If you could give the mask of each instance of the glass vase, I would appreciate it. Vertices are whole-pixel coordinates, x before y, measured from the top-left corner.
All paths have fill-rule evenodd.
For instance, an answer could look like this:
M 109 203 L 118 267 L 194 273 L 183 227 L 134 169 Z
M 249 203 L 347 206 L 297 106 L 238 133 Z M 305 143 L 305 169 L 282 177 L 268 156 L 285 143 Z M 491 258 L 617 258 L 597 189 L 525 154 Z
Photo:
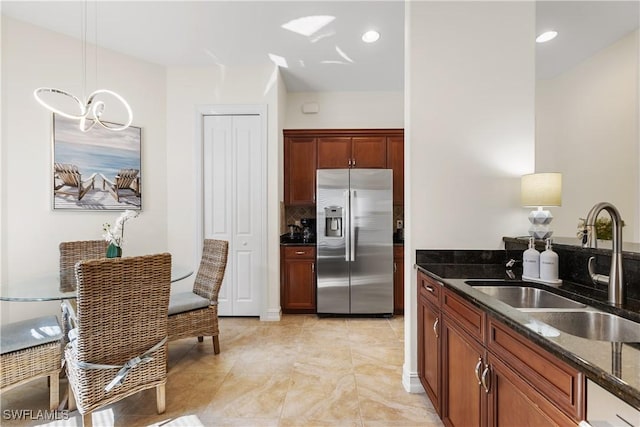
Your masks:
M 122 248 L 114 243 L 110 243 L 107 248 L 106 255 L 107 258 L 118 258 L 122 256 Z

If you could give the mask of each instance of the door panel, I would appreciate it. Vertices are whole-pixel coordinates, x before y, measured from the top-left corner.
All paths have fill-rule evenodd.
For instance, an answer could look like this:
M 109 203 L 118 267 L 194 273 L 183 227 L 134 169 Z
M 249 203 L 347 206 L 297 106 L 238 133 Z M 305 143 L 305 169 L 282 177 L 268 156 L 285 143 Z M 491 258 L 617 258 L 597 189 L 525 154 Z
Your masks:
M 350 169 L 351 195 L 351 218 L 350 222 L 351 234 L 350 242 L 351 262 L 351 313 L 372 314 L 393 313 L 393 255 L 392 232 L 392 170 L 362 169 Z
M 351 167 L 362 168 L 378 168 L 382 169 L 386 167 L 386 159 L 387 155 L 386 150 L 386 136 L 371 136 L 369 137 L 352 137 L 352 157 L 354 161 Z
M 225 277 L 219 294 L 218 309 L 220 315 L 241 315 L 256 316 L 260 314 L 261 294 L 267 276 L 260 271 L 263 248 L 262 213 L 265 208 L 266 198 L 262 192 L 264 147 L 260 130 L 260 115 L 221 115 L 219 116 L 205 116 L 204 121 L 204 187 L 204 237 L 229 240 L 229 255 Z
M 347 249 L 348 235 L 347 215 L 349 208 L 348 196 L 349 172 L 346 168 L 338 170 L 317 170 L 317 196 L 318 202 L 316 207 L 317 247 L 317 313 L 327 313 L 342 314 L 350 312 L 349 277 L 349 266 Z M 327 221 L 327 211 L 334 208 L 341 209 L 340 223 L 335 223 L 333 227 L 339 227 L 341 231 L 333 230 L 335 235 L 331 236 L 332 221 Z
M 480 360 L 484 360 L 484 348 L 460 328 L 456 326 L 448 317 L 444 317 L 442 347 L 442 365 L 443 369 L 442 378 L 443 383 L 442 387 L 442 418 L 445 425 L 450 426 L 458 426 L 479 427 L 483 426 L 482 420 L 485 419 L 486 398 L 475 376 L 475 367 Z
M 352 155 L 351 150 L 351 137 L 320 137 L 318 140 L 318 169 L 336 169 L 349 168 Z

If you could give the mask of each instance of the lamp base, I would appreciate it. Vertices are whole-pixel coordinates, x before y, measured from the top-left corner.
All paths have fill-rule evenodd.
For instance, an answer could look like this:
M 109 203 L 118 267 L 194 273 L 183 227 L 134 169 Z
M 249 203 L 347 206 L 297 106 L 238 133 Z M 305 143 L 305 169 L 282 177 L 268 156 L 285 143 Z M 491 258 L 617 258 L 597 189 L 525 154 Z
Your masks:
M 540 206 L 537 210 L 532 210 L 529 215 L 528 218 L 532 225 L 531 226 L 528 231 L 530 236 L 532 236 L 537 239 L 546 239 L 550 237 L 554 233 L 550 228 L 550 224 L 553 220 L 553 216 L 550 211 L 542 209 Z

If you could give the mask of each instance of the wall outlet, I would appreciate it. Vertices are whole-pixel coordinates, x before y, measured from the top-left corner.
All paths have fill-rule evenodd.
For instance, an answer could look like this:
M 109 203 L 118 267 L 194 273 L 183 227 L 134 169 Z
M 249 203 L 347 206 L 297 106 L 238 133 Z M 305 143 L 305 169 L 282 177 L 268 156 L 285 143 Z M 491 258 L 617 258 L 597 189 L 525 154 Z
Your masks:
M 397 220 L 396 223 L 396 228 L 398 229 L 402 229 L 403 227 L 403 220 Z

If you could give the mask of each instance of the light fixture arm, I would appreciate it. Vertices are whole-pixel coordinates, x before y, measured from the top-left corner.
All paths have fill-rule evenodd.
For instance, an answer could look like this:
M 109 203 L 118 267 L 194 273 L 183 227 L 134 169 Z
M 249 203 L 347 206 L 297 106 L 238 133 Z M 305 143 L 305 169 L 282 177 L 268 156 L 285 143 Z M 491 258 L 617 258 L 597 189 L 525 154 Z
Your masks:
M 39 104 L 54 113 L 72 120 L 78 120 L 81 132 L 87 132 L 97 124 L 108 130 L 117 131 L 121 131 L 129 127 L 132 122 L 132 109 L 124 98 L 120 95 L 113 91 L 105 89 L 100 89 L 90 93 L 84 102 L 74 95 L 60 89 L 45 87 L 39 87 L 33 93 L 35 98 Z M 119 101 L 124 107 L 127 112 L 127 118 L 124 125 L 116 125 L 110 122 L 106 122 L 101 119 L 106 107 L 105 102 L 96 98 L 102 95 L 110 95 Z M 82 92 L 83 99 L 86 95 L 86 81 L 87 67 L 86 63 L 87 55 L 87 10 L 86 1 L 83 2 L 81 31 L 82 47 Z M 78 107 L 78 114 L 66 112 L 47 103 L 41 96 L 48 93 L 69 97 Z M 97 74 L 97 8 L 96 10 L 96 76 Z

